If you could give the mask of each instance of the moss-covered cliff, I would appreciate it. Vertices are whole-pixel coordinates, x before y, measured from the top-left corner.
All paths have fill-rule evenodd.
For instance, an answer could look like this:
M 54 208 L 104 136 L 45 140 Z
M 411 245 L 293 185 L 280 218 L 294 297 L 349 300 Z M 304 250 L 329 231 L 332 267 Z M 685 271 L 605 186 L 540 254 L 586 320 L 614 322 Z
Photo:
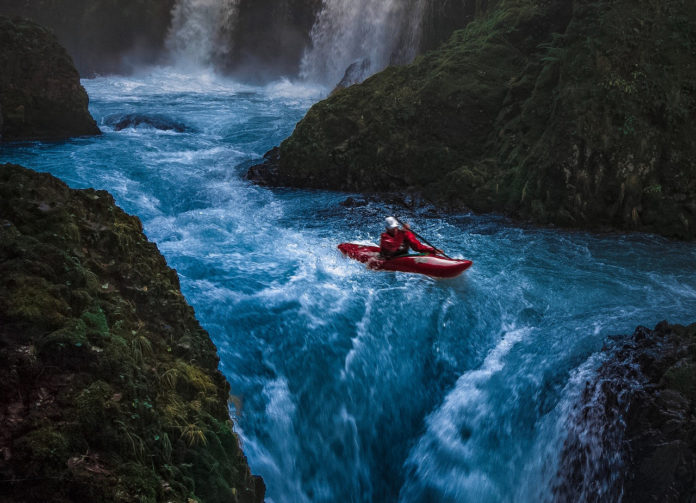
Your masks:
M 0 484 L 3 501 L 155 501 L 254 502 L 263 501 L 264 483 L 251 475 L 230 420 L 228 410 L 229 386 L 219 370 L 216 349 L 179 290 L 178 277 L 143 233 L 140 221 L 119 209 L 106 191 L 72 190 L 52 176 L 7 164 L 0 166 L 0 362 L 0 421 Z
M 683 0 L 499 0 L 488 4 L 464 30 L 456 32 L 444 46 L 417 59 L 412 65 L 387 70 L 314 106 L 280 148 L 279 158 L 251 171 L 251 177 L 266 183 L 357 191 L 416 190 L 437 203 L 483 211 L 499 211 L 538 222 L 590 228 L 637 229 L 691 240 L 696 234 L 696 95 L 696 3 Z
M 123 71 L 132 65 L 155 61 L 163 48 L 167 32 L 171 22 L 171 13 L 175 0 L 72 0 L 68 2 L 61 0 L 0 0 L 0 15 L 25 17 L 52 29 L 73 58 L 81 75 L 90 76 L 96 73 L 110 73 Z
M 88 96 L 81 84 L 70 57 L 49 31 L 30 21 L 0 17 L 0 141 L 40 139 L 62 139 L 74 136 L 99 134 L 99 130 L 88 110 Z

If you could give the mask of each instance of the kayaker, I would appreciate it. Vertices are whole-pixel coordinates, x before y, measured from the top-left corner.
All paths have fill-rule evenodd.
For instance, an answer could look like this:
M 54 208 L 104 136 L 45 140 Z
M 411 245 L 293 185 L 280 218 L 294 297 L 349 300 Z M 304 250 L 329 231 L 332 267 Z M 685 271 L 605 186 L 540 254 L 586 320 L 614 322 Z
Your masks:
M 381 234 L 380 251 L 383 256 L 390 258 L 407 254 L 410 248 L 417 252 L 441 254 L 443 251 L 420 243 L 413 233 L 411 232 L 408 224 L 403 224 L 403 228 L 399 229 L 399 221 L 395 218 L 390 216 L 386 218 L 386 231 Z

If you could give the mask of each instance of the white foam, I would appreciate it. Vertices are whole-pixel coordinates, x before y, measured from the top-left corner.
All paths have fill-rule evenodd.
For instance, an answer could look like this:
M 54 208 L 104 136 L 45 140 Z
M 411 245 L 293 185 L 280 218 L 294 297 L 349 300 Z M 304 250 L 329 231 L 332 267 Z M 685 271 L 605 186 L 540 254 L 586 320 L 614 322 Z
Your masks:
M 297 468 L 297 457 L 301 450 L 298 443 L 299 439 L 294 427 L 296 408 L 289 390 L 287 380 L 280 377 L 267 382 L 263 389 L 263 395 L 266 402 L 265 415 L 268 422 L 272 425 L 270 442 L 262 443 L 245 434 L 244 430 L 238 425 L 234 428 L 242 438 L 245 452 L 254 468 L 254 472 L 261 475 L 269 489 L 266 501 L 277 503 L 302 503 L 310 501 L 302 488 L 302 477 Z
M 304 55 L 301 64 L 301 76 L 311 82 L 318 82 L 331 87 L 339 83 L 349 65 L 357 61 L 364 62 L 367 68 L 361 76 L 361 80 L 391 64 L 409 62 L 416 54 L 420 40 L 420 22 L 424 5 L 423 0 L 324 0 L 311 34 L 312 43 Z
M 428 485 L 437 487 L 447 497 L 460 501 L 500 501 L 501 494 L 490 474 L 476 464 L 475 459 L 482 454 L 474 443 L 463 439 L 461 433 L 463 426 L 473 431 L 491 421 L 495 421 L 495 410 L 490 407 L 494 401 L 485 385 L 494 375 L 504 368 L 504 359 L 514 346 L 531 333 L 530 329 L 510 329 L 488 355 L 481 366 L 477 369 L 465 372 L 458 380 L 453 390 L 449 392 L 441 406 L 426 419 L 427 430 L 409 455 L 406 464 L 415 467 L 418 478 Z
M 293 99 L 305 101 L 312 100 L 317 101 L 323 98 L 327 95 L 327 88 L 321 85 L 303 81 L 293 81 L 286 78 L 282 78 L 278 81 L 269 83 L 263 89 L 265 93 L 269 98 L 274 99 L 282 98 L 289 99 Z

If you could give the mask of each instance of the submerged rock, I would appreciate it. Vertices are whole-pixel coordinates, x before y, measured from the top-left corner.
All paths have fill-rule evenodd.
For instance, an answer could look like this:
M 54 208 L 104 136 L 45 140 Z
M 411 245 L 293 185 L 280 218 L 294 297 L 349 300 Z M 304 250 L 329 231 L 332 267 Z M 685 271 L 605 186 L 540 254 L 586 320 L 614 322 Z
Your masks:
M 80 83 L 78 74 L 69 55 L 58 43 L 53 34 L 35 23 L 25 20 L 0 17 L 0 105 L 3 113 L 0 122 L 0 141 L 44 139 L 53 140 L 85 135 L 95 135 L 101 133 L 88 110 L 88 95 Z
M 161 115 L 152 115 L 138 114 L 137 113 L 124 115 L 118 114 L 107 117 L 104 121 L 106 125 L 113 127 L 117 132 L 127 128 L 147 127 L 164 131 L 173 131 L 182 133 L 191 131 L 186 125 L 168 117 Z
M 265 490 L 262 480 L 251 475 L 228 414 L 229 385 L 219 370 L 215 347 L 181 294 L 178 277 L 143 233 L 140 220 L 123 212 L 106 191 L 72 190 L 51 175 L 40 174 L 15 165 L 0 165 L 0 362 L 0 475 L 3 501 L 147 501 L 262 502 Z
M 666 502 L 693 501 L 696 496 L 696 324 L 685 327 L 662 322 L 652 330 L 642 327 L 619 346 L 599 369 L 594 380 L 587 383 L 563 449 L 557 483 L 554 492 L 557 501 L 657 501 Z
M 692 57 L 696 38 L 696 4 L 675 0 L 657 3 L 629 0 L 511 0 L 481 3 L 471 13 L 476 17 L 464 30 L 456 31 L 447 43 L 404 67 L 391 67 L 360 84 L 342 90 L 312 107 L 290 137 L 281 144 L 277 163 L 277 179 L 292 186 L 372 192 L 417 190 L 438 204 L 485 212 L 495 211 L 545 224 L 596 229 L 611 228 L 646 231 L 684 239 L 696 238 L 696 127 L 696 60 Z

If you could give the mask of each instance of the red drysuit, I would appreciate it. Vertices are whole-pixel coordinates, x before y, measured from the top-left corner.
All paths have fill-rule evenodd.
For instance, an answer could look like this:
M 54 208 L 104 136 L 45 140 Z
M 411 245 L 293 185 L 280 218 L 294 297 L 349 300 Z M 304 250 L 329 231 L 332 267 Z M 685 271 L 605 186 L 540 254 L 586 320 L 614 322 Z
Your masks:
M 410 248 L 418 252 L 428 252 L 435 253 L 435 249 L 431 247 L 424 245 L 418 241 L 412 232 L 407 230 L 397 229 L 392 237 L 387 231 L 381 234 L 380 250 L 383 255 L 388 257 L 408 252 L 409 248 Z

